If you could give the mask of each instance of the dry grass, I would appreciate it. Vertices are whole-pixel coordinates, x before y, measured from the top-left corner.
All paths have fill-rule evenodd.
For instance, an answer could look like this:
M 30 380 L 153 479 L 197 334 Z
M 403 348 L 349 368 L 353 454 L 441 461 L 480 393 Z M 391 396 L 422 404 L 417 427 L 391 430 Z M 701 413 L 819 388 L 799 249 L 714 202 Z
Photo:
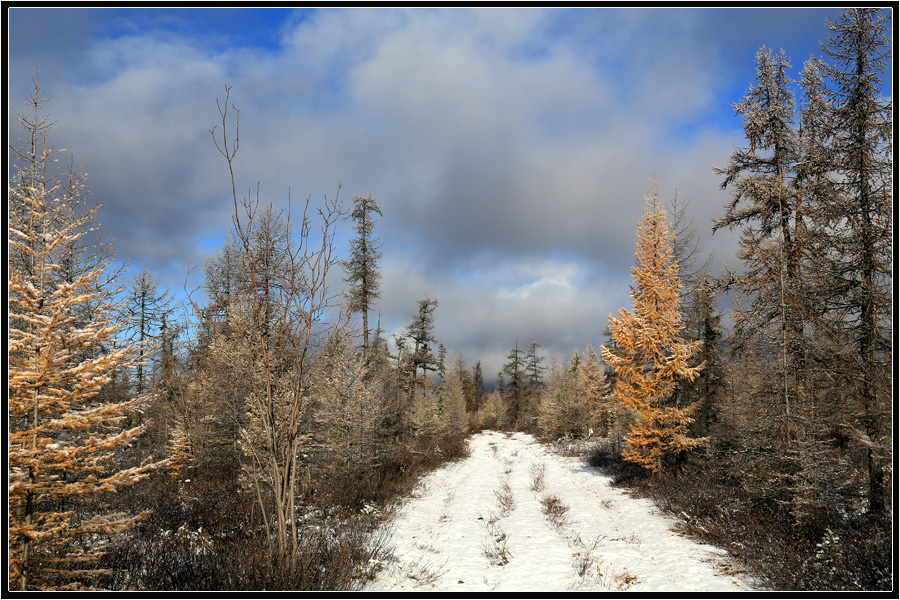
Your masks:
M 561 530 L 568 524 L 567 515 L 569 507 L 563 503 L 557 495 L 547 495 L 542 498 L 541 502 L 542 512 L 550 524 L 557 530 Z

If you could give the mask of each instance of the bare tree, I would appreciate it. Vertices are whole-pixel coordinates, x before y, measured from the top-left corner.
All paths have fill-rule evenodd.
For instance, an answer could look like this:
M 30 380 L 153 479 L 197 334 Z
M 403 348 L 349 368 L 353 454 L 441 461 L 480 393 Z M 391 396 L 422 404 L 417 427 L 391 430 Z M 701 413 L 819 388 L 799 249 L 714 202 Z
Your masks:
M 310 437 L 305 425 L 311 416 L 312 404 L 311 394 L 319 348 L 329 333 L 328 317 L 337 300 L 326 284 L 329 271 L 340 264 L 334 253 L 335 227 L 344 214 L 337 197 L 326 199 L 316 211 L 318 231 L 314 233 L 313 216 L 308 198 L 303 211 L 297 236 L 293 236 L 290 212 L 284 218 L 286 239 L 278 257 L 280 272 L 272 273 L 274 257 L 267 251 L 257 252 L 254 243 L 270 229 L 272 215 L 261 212 L 258 192 L 255 200 L 238 198 L 233 162 L 239 147 L 239 113 L 235 107 L 234 137 L 227 134 L 230 87 L 226 87 L 225 104 L 218 104 L 222 128 L 220 133 L 215 125 L 210 129 L 215 145 L 227 162 L 232 186 L 234 235 L 242 252 L 252 293 L 243 300 L 247 318 L 240 321 L 236 333 L 250 354 L 252 376 L 250 380 L 251 391 L 247 399 L 247 420 L 241 423 L 243 448 L 249 457 L 249 472 L 259 500 L 275 561 L 283 565 L 294 565 L 298 555 L 298 524 L 296 500 L 300 450 Z

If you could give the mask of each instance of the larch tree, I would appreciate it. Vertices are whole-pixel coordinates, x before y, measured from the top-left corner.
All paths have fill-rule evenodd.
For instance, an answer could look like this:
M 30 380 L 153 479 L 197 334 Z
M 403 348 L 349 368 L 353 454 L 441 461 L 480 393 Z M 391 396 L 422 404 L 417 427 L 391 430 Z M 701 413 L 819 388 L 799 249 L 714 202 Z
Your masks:
M 614 369 L 617 377 L 614 392 L 615 399 L 624 407 L 635 412 L 636 422 L 629 427 L 623 458 L 658 473 L 685 452 L 701 446 L 705 439 L 688 437 L 687 428 L 693 421 L 691 414 L 697 407 L 696 403 L 686 406 L 673 405 L 671 396 L 679 379 L 694 380 L 704 366 L 689 364 L 703 342 L 685 343 L 681 337 L 684 326 L 680 309 L 680 284 L 677 264 L 673 261 L 672 236 L 665 210 L 658 200 L 659 188 L 654 184 L 645 198 L 647 205 L 638 228 L 636 266 L 632 268 L 632 277 L 635 282 L 630 294 L 634 310 L 620 309 L 617 318 L 610 314 L 609 327 L 615 346 L 601 348 L 604 361 Z
M 366 477 L 378 454 L 377 445 L 382 423 L 387 415 L 387 406 L 381 393 L 381 382 L 373 377 L 367 365 L 367 357 L 351 347 L 349 334 L 343 328 L 335 330 L 322 353 L 321 362 L 314 379 L 314 392 L 316 399 L 314 414 L 320 446 L 325 449 L 325 458 L 337 475 L 346 476 L 356 474 Z
M 466 394 L 467 383 L 469 379 L 469 373 L 463 353 L 459 353 L 451 364 L 444 382 L 442 410 L 439 415 L 440 421 L 438 432 L 445 436 L 454 437 L 461 436 L 468 432 L 468 416 L 466 410 L 467 399 Z
M 736 112 L 744 118 L 743 128 L 748 146 L 734 149 L 726 168 L 714 168 L 715 174 L 723 176 L 722 189 L 732 188 L 732 201 L 726 208 L 725 215 L 715 223 L 714 230 L 741 228 L 738 256 L 743 270 L 729 276 L 744 302 L 734 312 L 735 330 L 744 340 L 777 324 L 780 343 L 781 398 L 784 415 L 790 416 L 792 399 L 797 396 L 797 368 L 802 354 L 802 318 L 799 306 L 801 294 L 801 249 L 803 245 L 803 207 L 793 189 L 794 170 L 798 157 L 798 139 L 794 127 L 795 105 L 787 72 L 791 66 L 783 51 L 774 57 L 769 49 L 762 47 L 756 55 L 757 78 L 742 102 L 735 105 Z
M 825 92 L 831 107 L 830 166 L 833 171 L 834 193 L 821 196 L 816 221 L 817 234 L 828 239 L 830 252 L 824 253 L 827 286 L 822 291 L 826 296 L 835 335 L 855 351 L 843 365 L 853 364 L 852 372 L 844 374 L 855 389 L 861 405 L 857 421 L 868 451 L 870 511 L 881 512 L 885 510 L 884 457 L 884 424 L 890 422 L 892 322 L 893 251 L 893 180 L 892 145 L 893 139 L 892 100 L 884 96 L 884 73 L 890 62 L 892 45 L 889 35 L 891 12 L 872 8 L 849 8 L 833 23 L 826 23 L 831 35 L 823 46 L 824 53 L 834 62 L 824 70 L 830 82 Z
M 133 485 L 167 462 L 148 460 L 137 466 L 122 468 L 117 454 L 143 432 L 143 427 L 123 428 L 128 414 L 150 398 L 138 396 L 125 399 L 111 398 L 102 394 L 116 376 L 136 366 L 137 346 L 116 343 L 120 329 L 115 320 L 117 289 L 109 279 L 111 263 L 90 257 L 78 262 L 78 250 L 90 234 L 98 207 L 73 212 L 72 175 L 52 176 L 47 172 L 55 154 L 48 146 L 42 120 L 25 123 L 36 142 L 30 149 L 30 174 L 14 178 L 8 192 L 10 206 L 16 206 L 8 222 L 8 249 L 20 260 L 10 261 L 8 276 L 8 510 L 9 585 L 17 590 L 90 588 L 107 573 L 93 565 L 145 515 L 104 511 L 95 498 Z M 79 268 L 65 268 L 64 260 L 76 260 Z M 78 195 L 84 190 L 81 178 Z
M 585 434 L 588 426 L 587 412 L 580 402 L 577 387 L 576 372 L 567 365 L 561 364 L 554 357 L 549 366 L 537 416 L 537 424 L 542 433 L 553 438 L 580 437 Z
M 140 274 L 135 276 L 131 286 L 127 293 L 123 306 L 123 312 L 129 324 L 133 340 L 139 348 L 139 361 L 136 374 L 137 394 L 143 393 L 146 389 L 144 373 L 144 354 L 153 341 L 158 338 L 160 328 L 165 317 L 169 312 L 172 301 L 170 290 L 159 291 L 159 283 L 145 267 Z
M 370 194 L 366 196 L 353 195 L 353 207 L 349 216 L 355 221 L 355 236 L 350 243 L 350 259 L 344 262 L 346 281 L 349 285 L 347 292 L 350 303 L 350 310 L 361 314 L 363 322 L 363 351 L 368 354 L 369 346 L 369 333 L 368 314 L 375 300 L 380 297 L 380 286 L 381 274 L 379 268 L 379 261 L 381 257 L 380 243 L 374 232 L 375 228 L 375 214 L 382 216 L 382 211 L 376 198 Z
M 575 374 L 577 390 L 577 394 L 587 416 L 587 421 L 589 429 L 588 434 L 593 427 L 598 426 L 606 433 L 615 422 L 616 418 L 615 407 L 611 401 L 610 392 L 610 386 L 603 367 L 592 344 L 588 344 L 584 351 Z M 600 429 L 596 433 L 601 433 Z
M 666 203 L 666 208 L 674 235 L 673 242 L 673 257 L 679 268 L 679 276 L 682 283 L 682 300 L 686 303 L 690 302 L 692 292 L 698 287 L 703 286 L 703 279 L 712 261 L 712 254 L 706 254 L 703 241 L 698 232 L 696 224 L 690 212 L 690 200 L 680 198 L 677 189 Z

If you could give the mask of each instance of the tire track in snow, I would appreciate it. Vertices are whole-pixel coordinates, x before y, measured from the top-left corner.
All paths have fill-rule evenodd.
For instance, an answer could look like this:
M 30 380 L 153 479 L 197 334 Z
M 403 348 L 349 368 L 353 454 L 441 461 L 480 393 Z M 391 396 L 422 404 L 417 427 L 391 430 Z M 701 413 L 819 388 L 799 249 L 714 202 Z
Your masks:
M 727 557 L 723 551 L 682 538 L 670 529 L 674 521 L 660 514 L 650 501 L 632 498 L 611 486 L 608 478 L 585 466 L 579 459 L 558 456 L 527 435 L 484 432 L 470 438 L 470 456 L 426 475 L 392 520 L 394 557 L 365 589 L 373 590 L 496 591 L 605 590 L 628 589 L 638 591 L 736 591 L 751 588 L 716 566 Z

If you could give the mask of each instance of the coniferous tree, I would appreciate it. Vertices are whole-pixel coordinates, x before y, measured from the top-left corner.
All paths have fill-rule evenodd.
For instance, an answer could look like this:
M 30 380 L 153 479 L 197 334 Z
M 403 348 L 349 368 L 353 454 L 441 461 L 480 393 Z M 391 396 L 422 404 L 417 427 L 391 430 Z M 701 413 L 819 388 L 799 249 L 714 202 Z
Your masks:
M 517 422 L 524 407 L 526 375 L 526 360 L 525 353 L 518 345 L 518 339 L 511 350 L 503 367 L 502 373 L 509 377 L 505 380 L 504 395 L 509 403 L 510 411 L 510 419 L 513 424 Z
M 687 405 L 698 402 L 697 417 L 692 430 L 699 437 L 709 436 L 711 425 L 718 420 L 718 398 L 725 385 L 724 366 L 720 357 L 720 345 L 723 335 L 721 327 L 721 318 L 716 308 L 716 295 L 712 278 L 707 274 L 705 278 L 699 278 L 691 294 L 691 302 L 684 308 L 686 328 L 684 334 L 685 339 L 692 341 L 701 341 L 702 345 L 695 358 L 705 366 L 693 381 L 679 380 L 677 392 L 680 396 L 679 404 Z
M 368 314 L 375 300 L 380 297 L 380 283 L 381 275 L 378 265 L 381 254 L 378 238 L 374 235 L 375 221 L 375 214 L 382 216 L 382 212 L 377 200 L 371 195 L 364 196 L 353 195 L 354 206 L 349 216 L 355 221 L 356 237 L 350 241 L 350 258 L 344 264 L 346 280 L 350 286 L 348 292 L 351 311 L 361 313 L 363 321 L 363 350 L 368 353 L 369 340 Z
M 466 410 L 466 391 L 469 375 L 464 356 L 460 353 L 453 361 L 445 379 L 443 409 L 440 416 L 439 432 L 445 436 L 456 437 L 463 436 L 468 430 L 468 416 Z
M 682 283 L 682 301 L 687 305 L 691 300 L 691 295 L 695 288 L 702 285 L 704 277 L 712 261 L 712 254 L 705 254 L 704 245 L 690 211 L 690 201 L 679 197 L 677 189 L 666 203 L 666 209 L 672 226 L 673 236 L 673 257 L 679 268 L 679 276 Z
M 854 347 L 855 353 L 853 372 L 844 375 L 855 389 L 861 405 L 858 423 L 865 434 L 869 466 L 869 501 L 872 512 L 882 512 L 885 507 L 883 452 L 880 448 L 885 423 L 890 422 L 888 401 L 890 397 L 893 215 L 892 101 L 883 97 L 884 72 L 890 61 L 892 44 L 888 37 L 890 12 L 869 8 L 852 8 L 845 11 L 835 23 L 826 23 L 831 35 L 823 46 L 825 54 L 834 62 L 824 70 L 831 83 L 823 90 L 831 107 L 830 156 L 834 193 L 819 196 L 816 214 L 817 235 L 828 240 L 824 261 L 827 307 L 832 314 L 829 324 L 845 346 Z
M 387 415 L 387 407 L 380 389 L 380 382 L 369 369 L 370 362 L 366 356 L 351 349 L 348 332 L 337 330 L 329 341 L 316 374 L 314 392 L 316 397 L 315 418 L 320 446 L 325 449 L 325 459 L 331 464 L 335 474 L 345 476 L 356 474 L 366 478 L 378 454 L 378 441 L 382 423 Z
M 543 365 L 544 357 L 538 355 L 537 350 L 542 345 L 534 341 L 529 344 L 529 348 L 526 357 L 526 364 L 525 368 L 527 375 L 527 383 L 530 389 L 535 392 L 539 390 L 543 382 L 543 376 L 546 370 Z
M 537 420 L 538 427 L 544 435 L 549 436 L 554 439 L 580 437 L 585 434 L 588 424 L 587 411 L 579 401 L 576 371 L 566 364 L 562 364 L 553 359 L 548 369 L 545 387 L 542 394 Z
M 577 395 L 587 416 L 588 435 L 595 426 L 608 431 L 610 425 L 614 424 L 616 418 L 615 407 L 611 402 L 610 387 L 603 367 L 592 344 L 588 344 L 583 353 L 582 358 L 575 373 L 577 389 Z M 595 432 L 600 433 L 600 428 Z
M 140 395 L 146 390 L 144 373 L 145 349 L 149 349 L 150 343 L 158 337 L 158 330 L 170 308 L 172 301 L 169 289 L 159 292 L 159 283 L 145 267 L 140 274 L 135 276 L 131 287 L 126 296 L 123 307 L 126 318 L 132 331 L 132 340 L 138 344 L 140 360 L 137 369 L 136 378 L 137 390 Z
M 436 299 L 426 298 L 419 301 L 419 309 L 406 329 L 406 335 L 412 342 L 412 351 L 409 359 L 413 378 L 418 377 L 418 369 L 422 368 L 422 376 L 427 377 L 428 371 L 436 371 L 438 367 L 437 360 L 430 345 L 437 342 L 433 332 L 434 328 L 434 312 L 438 303 Z
M 467 406 L 468 412 L 478 412 L 483 404 L 486 396 L 486 391 L 481 363 L 478 360 L 473 368 L 472 379 L 472 384 L 471 405 Z
M 614 393 L 616 400 L 624 407 L 636 413 L 637 422 L 629 428 L 624 458 L 657 473 L 678 456 L 703 444 L 704 439 L 690 438 L 686 429 L 694 419 L 689 415 L 697 408 L 696 404 L 681 407 L 672 405 L 671 396 L 679 379 L 694 380 L 704 365 L 689 365 L 702 342 L 685 343 L 680 336 L 684 327 L 680 310 L 680 285 L 677 268 L 672 258 L 672 236 L 664 209 L 658 200 L 659 188 L 654 184 L 646 198 L 647 206 L 638 228 L 637 265 L 631 269 L 635 283 L 631 291 L 633 310 L 621 309 L 616 317 L 610 314 L 609 329 L 617 347 L 602 347 L 603 358 L 615 371 L 617 378 Z
M 793 190 L 793 176 L 798 157 L 798 139 L 793 125 L 795 106 L 787 73 L 790 64 L 783 52 L 774 57 L 769 49 L 762 47 L 756 55 L 757 74 L 755 83 L 735 109 L 744 119 L 743 129 L 749 146 L 735 149 L 726 167 L 713 170 L 724 177 L 722 188 L 732 187 L 732 201 L 726 208 L 726 215 L 715 223 L 714 229 L 742 227 L 738 255 L 743 267 L 742 272 L 730 275 L 731 283 L 737 287 L 748 305 L 739 305 L 734 314 L 736 333 L 744 340 L 777 324 L 780 341 L 781 396 L 784 415 L 790 415 L 792 398 L 796 399 L 797 389 L 791 379 L 802 349 L 802 318 L 798 308 L 801 284 L 800 250 L 804 244 L 802 206 Z
M 46 141 L 46 131 L 37 119 L 31 123 L 33 140 L 32 173 L 14 179 L 9 191 L 9 204 L 17 207 L 8 220 L 8 248 L 21 260 L 11 261 L 8 276 L 9 305 L 8 442 L 8 468 L 9 584 L 19 590 L 89 587 L 106 574 L 92 565 L 145 515 L 103 511 L 89 500 L 133 485 L 166 462 L 149 460 L 137 466 L 122 469 L 113 458 L 143 432 L 144 427 L 123 428 L 127 415 L 150 398 L 139 396 L 125 399 L 103 396 L 114 379 L 136 365 L 137 349 L 134 345 L 117 345 L 116 337 L 121 328 L 114 322 L 116 289 L 108 279 L 111 263 L 90 257 L 80 261 L 79 246 L 90 232 L 98 206 L 75 217 L 72 189 L 60 181 L 71 181 L 71 173 L 61 179 L 47 174 L 53 153 Z

